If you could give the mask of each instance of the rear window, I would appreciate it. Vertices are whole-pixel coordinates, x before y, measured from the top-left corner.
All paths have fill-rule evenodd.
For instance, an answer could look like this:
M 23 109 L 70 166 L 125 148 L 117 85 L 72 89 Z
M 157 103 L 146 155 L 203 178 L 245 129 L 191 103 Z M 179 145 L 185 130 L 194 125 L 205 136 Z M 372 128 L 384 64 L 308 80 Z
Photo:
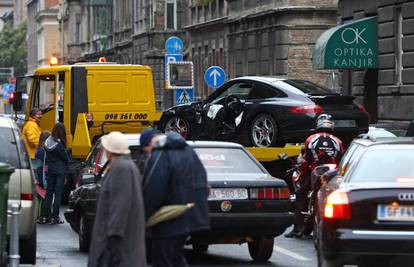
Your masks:
M 15 168 L 20 169 L 20 160 L 19 156 L 17 143 L 14 136 L 13 131 L 11 128 L 7 128 L 1 127 L 0 130 L 0 145 L 1 149 L 0 154 L 0 162 L 9 164 Z M 22 154 L 22 158 L 25 155 L 23 154 Z M 22 161 L 25 162 L 23 158 Z
M 258 173 L 263 174 L 264 172 L 248 155 L 244 150 L 236 148 L 195 148 L 195 150 L 203 164 L 206 169 L 207 173 L 213 174 L 224 173 L 240 174 L 243 173 Z
M 291 80 L 285 80 L 276 82 L 278 87 L 279 86 L 283 87 L 283 89 L 290 91 L 296 94 L 300 94 L 317 95 L 327 95 L 338 94 L 333 91 L 329 89 L 309 81 L 303 80 L 295 80 L 289 79 Z
M 362 183 L 366 182 L 370 183 L 375 182 L 395 182 L 401 179 L 414 179 L 414 147 L 406 148 L 408 147 L 392 148 L 391 145 L 383 148 L 370 150 L 365 153 L 361 158 L 350 178 L 350 182 L 355 182 Z

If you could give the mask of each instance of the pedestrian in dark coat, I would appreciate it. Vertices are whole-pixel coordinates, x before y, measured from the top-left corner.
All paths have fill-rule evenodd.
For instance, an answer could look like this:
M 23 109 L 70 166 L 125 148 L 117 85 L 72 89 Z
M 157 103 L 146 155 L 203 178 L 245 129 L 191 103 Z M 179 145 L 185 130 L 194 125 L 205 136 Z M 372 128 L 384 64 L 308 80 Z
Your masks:
M 59 215 L 59 211 L 64 189 L 65 177 L 69 162 L 69 157 L 66 148 L 66 131 L 64 125 L 60 123 L 56 123 L 53 129 L 50 137 L 46 139 L 44 147 L 46 152 L 46 156 L 45 165 L 47 166 L 46 177 L 47 185 L 46 192 L 46 196 L 44 208 L 42 211 L 43 214 L 40 222 L 45 223 L 51 221 L 52 224 L 63 224 L 64 222 Z M 53 200 L 52 216 L 50 218 L 50 209 Z
M 110 165 L 108 166 L 109 170 L 104 177 L 98 200 L 88 263 L 88 267 L 141 267 L 146 266 L 145 237 L 145 219 L 141 185 L 142 183 L 142 178 L 137 167 L 131 158 L 126 136 L 119 132 L 112 132 L 102 138 L 102 144 L 104 148 L 109 154 Z
M 162 222 L 151 228 L 151 241 L 152 247 L 151 255 L 153 267 L 185 267 L 187 264 L 183 252 L 183 247 L 189 234 L 198 231 L 206 230 L 209 228 L 208 207 L 208 188 L 206 171 L 194 150 L 191 148 L 181 136 L 175 133 L 169 133 L 165 136 L 158 136 L 151 153 L 151 157 L 146 168 L 144 179 L 144 197 L 146 216 L 148 219 L 161 207 L 167 205 L 194 203 L 196 205 L 187 211 L 181 216 L 174 219 Z

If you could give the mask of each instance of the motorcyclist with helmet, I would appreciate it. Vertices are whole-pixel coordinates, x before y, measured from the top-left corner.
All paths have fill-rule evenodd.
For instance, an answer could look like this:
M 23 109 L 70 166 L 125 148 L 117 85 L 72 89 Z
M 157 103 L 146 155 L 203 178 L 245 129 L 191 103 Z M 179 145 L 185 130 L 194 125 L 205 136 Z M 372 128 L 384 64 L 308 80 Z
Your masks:
M 296 197 L 295 206 L 295 218 L 293 230 L 284 236 L 289 238 L 296 237 L 302 237 L 304 234 L 304 215 L 301 213 L 305 211 L 308 205 L 307 201 L 308 201 L 307 197 L 308 193 L 311 189 L 311 185 L 310 178 L 312 170 L 319 165 L 328 164 L 338 164 L 344 152 L 342 141 L 332 134 L 334 127 L 334 122 L 330 120 L 331 116 L 327 114 L 322 114 L 318 116 L 316 124 L 316 133 L 308 137 L 304 145 L 303 157 L 304 161 L 301 166 L 300 175 L 300 186 L 295 193 Z

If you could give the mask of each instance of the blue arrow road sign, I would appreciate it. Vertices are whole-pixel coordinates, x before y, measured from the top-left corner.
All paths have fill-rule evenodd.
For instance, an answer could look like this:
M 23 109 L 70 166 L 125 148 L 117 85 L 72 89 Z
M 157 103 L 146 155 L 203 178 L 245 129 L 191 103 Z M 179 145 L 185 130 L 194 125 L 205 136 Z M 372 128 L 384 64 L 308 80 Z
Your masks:
M 182 40 L 179 37 L 173 36 L 171 37 L 170 37 L 166 40 L 165 45 L 166 52 L 169 54 L 181 54 L 183 50 L 184 46 L 184 44 Z
M 175 92 L 175 102 L 178 106 L 178 104 L 183 104 L 192 102 L 194 98 L 194 90 L 192 89 L 176 89 Z
M 226 74 L 224 70 L 221 67 L 217 66 L 210 66 L 206 71 L 204 75 L 204 79 L 206 83 L 209 87 L 216 88 L 217 88 L 221 87 L 224 83 L 226 79 Z

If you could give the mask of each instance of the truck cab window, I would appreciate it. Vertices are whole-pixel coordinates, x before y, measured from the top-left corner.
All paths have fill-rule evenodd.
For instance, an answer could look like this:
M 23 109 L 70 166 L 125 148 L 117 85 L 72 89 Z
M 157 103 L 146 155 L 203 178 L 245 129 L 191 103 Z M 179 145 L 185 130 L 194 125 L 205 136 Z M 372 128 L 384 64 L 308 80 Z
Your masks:
M 64 90 L 65 80 L 65 76 L 64 72 L 59 72 L 58 89 L 58 122 L 63 123 L 63 118 L 64 114 L 63 110 L 64 104 Z
M 55 75 L 48 75 L 46 76 L 39 76 L 35 77 L 34 90 L 32 104 L 31 108 L 40 108 L 44 113 L 53 109 L 55 100 Z

